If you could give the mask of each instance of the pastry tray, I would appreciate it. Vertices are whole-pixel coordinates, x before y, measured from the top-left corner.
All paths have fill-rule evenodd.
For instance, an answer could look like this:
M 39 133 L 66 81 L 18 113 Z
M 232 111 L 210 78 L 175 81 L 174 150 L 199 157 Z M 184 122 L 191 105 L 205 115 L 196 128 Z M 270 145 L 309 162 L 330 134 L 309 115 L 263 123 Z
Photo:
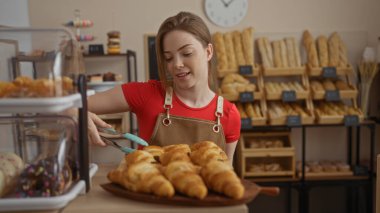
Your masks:
M 81 97 L 82 96 L 78 93 L 70 95 L 61 97 L 37 98 L 4 98 L 0 99 L 0 113 L 56 113 L 68 109 L 72 107 L 78 107 L 78 108 L 82 107 Z
M 108 81 L 104 82 L 88 82 L 87 84 L 88 88 L 90 88 L 96 91 L 96 92 L 100 92 L 108 90 L 113 88 L 118 85 L 120 85 L 124 82 L 118 81 Z
M 62 208 L 68 204 L 72 200 L 80 194 L 85 194 L 86 185 L 84 180 L 80 180 L 73 185 L 70 190 L 63 194 L 59 196 L 44 198 L 40 197 L 36 198 L 0 198 L 0 212 L 22 211 L 43 210 L 47 210 L 58 209 Z M 90 178 L 93 177 L 98 169 L 98 166 L 95 164 L 90 164 L 89 172 L 90 174 Z

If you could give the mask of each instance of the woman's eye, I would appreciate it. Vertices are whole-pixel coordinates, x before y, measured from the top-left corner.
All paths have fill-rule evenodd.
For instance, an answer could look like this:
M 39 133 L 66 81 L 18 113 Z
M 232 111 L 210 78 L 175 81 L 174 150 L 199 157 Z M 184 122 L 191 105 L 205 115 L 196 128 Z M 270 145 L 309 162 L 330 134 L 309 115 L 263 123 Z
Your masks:
M 170 62 L 172 60 L 171 56 L 170 58 L 165 58 L 166 63 L 167 62 Z
M 189 53 L 185 53 L 182 55 L 187 56 L 191 56 L 192 54 L 192 52 L 187 52 Z

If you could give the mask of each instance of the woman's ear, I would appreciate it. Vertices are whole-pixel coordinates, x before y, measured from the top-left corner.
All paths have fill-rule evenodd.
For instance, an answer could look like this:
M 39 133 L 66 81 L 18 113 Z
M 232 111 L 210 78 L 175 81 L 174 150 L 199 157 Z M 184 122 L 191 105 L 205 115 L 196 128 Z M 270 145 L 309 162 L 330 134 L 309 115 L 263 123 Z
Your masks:
M 212 59 L 213 55 L 213 46 L 210 42 L 207 46 L 206 50 L 207 56 L 207 60 L 210 61 Z

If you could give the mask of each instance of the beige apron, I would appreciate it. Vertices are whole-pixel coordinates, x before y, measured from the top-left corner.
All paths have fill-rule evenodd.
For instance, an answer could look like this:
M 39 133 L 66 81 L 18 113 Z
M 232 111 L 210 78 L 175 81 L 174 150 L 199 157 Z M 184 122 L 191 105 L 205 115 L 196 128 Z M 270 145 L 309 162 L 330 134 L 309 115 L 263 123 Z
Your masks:
M 217 108 L 215 113 L 216 121 L 212 121 L 178 116 L 170 115 L 170 109 L 173 107 L 172 102 L 172 96 L 173 90 L 171 87 L 166 90 L 164 109 L 166 110 L 166 113 L 160 113 L 156 121 L 156 124 L 150 141 L 150 145 L 155 145 L 164 146 L 174 144 L 188 144 L 190 145 L 197 142 L 206 140 L 214 142 L 225 151 L 226 144 L 225 139 L 223 128 L 220 122 L 220 119 L 223 115 L 223 97 L 219 96 L 218 95 Z

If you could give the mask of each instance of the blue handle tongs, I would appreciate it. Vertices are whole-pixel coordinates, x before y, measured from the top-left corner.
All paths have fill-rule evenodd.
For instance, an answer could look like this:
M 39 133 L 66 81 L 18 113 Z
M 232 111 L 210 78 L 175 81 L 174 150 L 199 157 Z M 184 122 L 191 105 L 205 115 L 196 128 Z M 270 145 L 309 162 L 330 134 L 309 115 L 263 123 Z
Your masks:
M 135 151 L 136 150 L 125 146 L 121 146 L 116 142 L 111 139 L 126 139 L 143 146 L 148 146 L 147 142 L 141 138 L 135 135 L 128 133 L 120 133 L 115 130 L 116 129 L 110 128 L 102 128 L 98 127 L 98 131 L 100 136 L 103 140 L 103 141 L 109 145 L 122 151 L 127 154 L 131 153 Z

